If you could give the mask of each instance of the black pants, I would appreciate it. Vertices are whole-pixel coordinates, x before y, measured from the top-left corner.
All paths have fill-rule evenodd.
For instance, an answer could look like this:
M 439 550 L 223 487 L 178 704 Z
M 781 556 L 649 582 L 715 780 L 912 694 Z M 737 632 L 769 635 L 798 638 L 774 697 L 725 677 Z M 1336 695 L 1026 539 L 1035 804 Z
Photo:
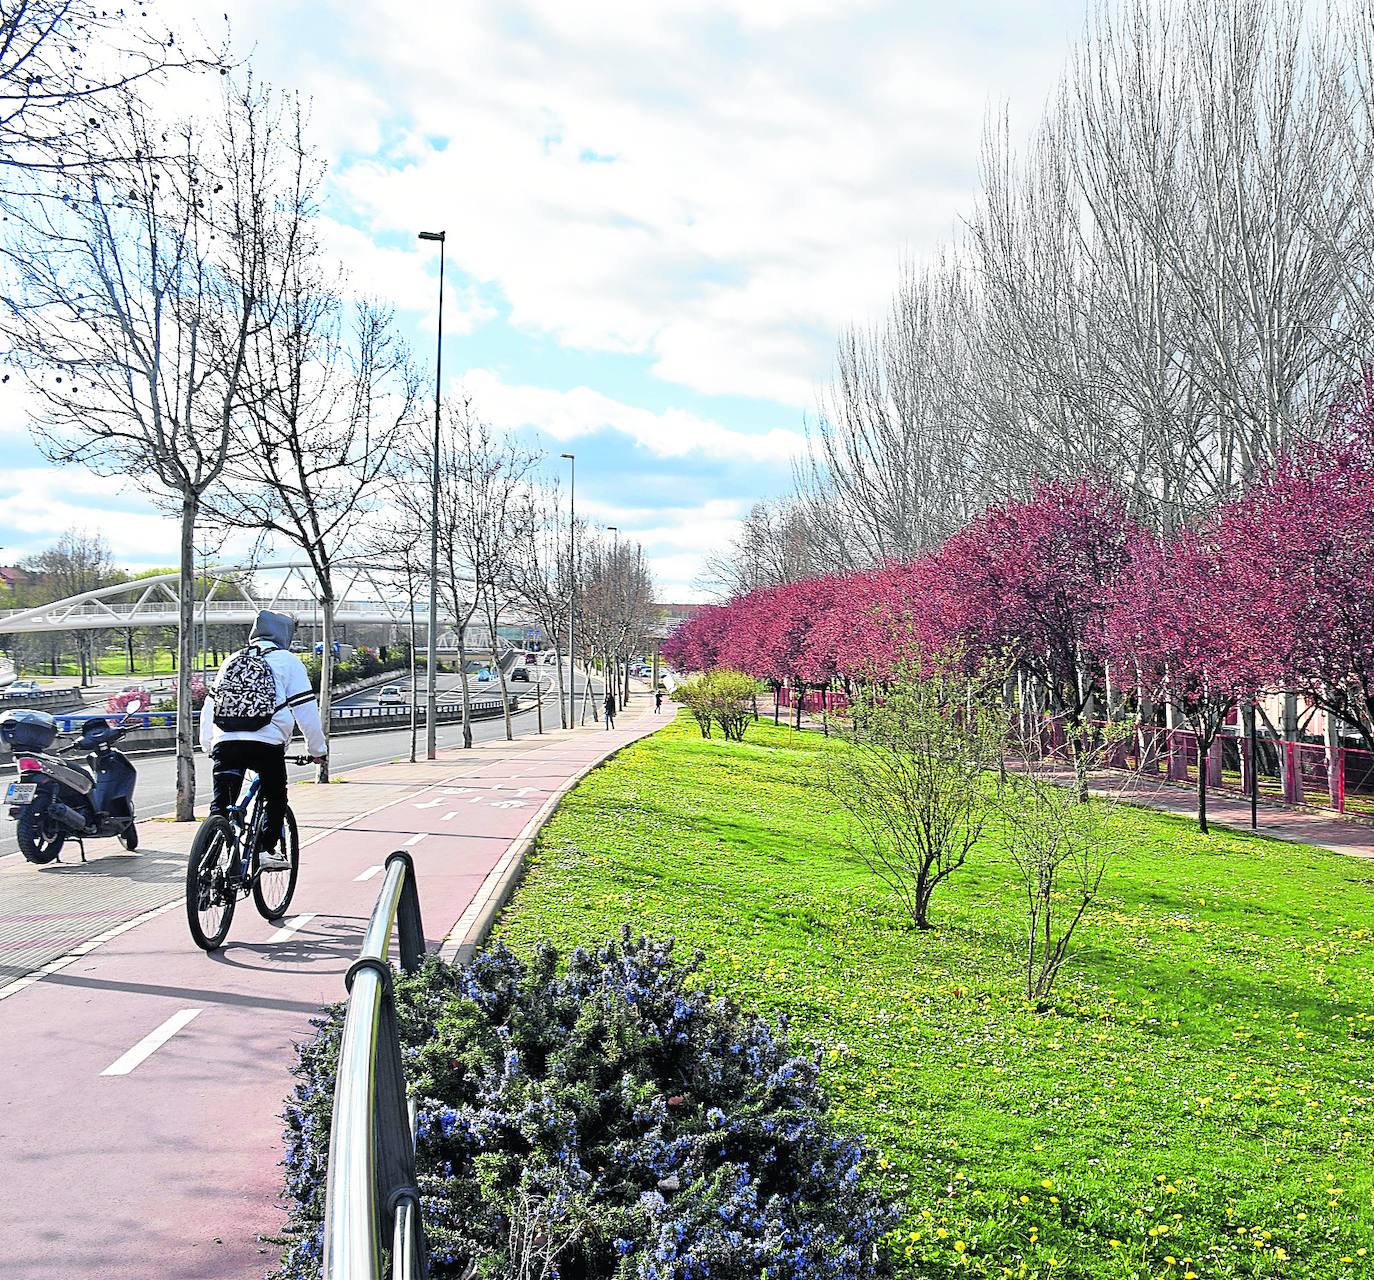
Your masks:
M 287 778 L 284 746 L 248 741 L 225 741 L 213 747 L 213 796 L 209 813 L 223 815 L 237 802 L 246 771 L 253 771 L 259 777 L 259 790 L 265 809 L 265 819 L 259 844 L 259 851 L 272 848 L 279 841 L 287 800 Z

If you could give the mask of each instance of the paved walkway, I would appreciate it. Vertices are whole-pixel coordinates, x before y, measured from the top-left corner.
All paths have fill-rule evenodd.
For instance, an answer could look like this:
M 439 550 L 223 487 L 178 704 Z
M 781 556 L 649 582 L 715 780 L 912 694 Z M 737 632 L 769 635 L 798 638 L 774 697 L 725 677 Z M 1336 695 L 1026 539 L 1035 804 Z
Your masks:
M 21 864 L 0 869 L 0 926 L 15 943 L 0 981 L 0 1149 L 6 1194 L 0 1198 L 0 1271 L 23 1280 L 149 1280 L 250 1280 L 276 1264 L 277 1248 L 259 1239 L 280 1230 L 280 1111 L 291 1084 L 292 1045 L 311 1034 L 310 1019 L 323 1004 L 343 996 L 343 974 L 356 955 L 386 854 L 403 846 L 414 856 L 428 943 L 452 953 L 464 945 L 484 899 L 563 791 L 607 754 L 667 722 L 641 694 L 609 733 L 599 725 L 442 752 L 439 761 L 369 766 L 328 787 L 294 786 L 292 801 L 305 847 L 292 916 L 272 926 L 241 902 L 225 949 L 207 958 L 189 939 L 179 887 L 193 828 L 149 823 L 137 861 L 159 870 L 147 883 L 147 901 L 121 919 L 69 910 L 77 886 L 126 870 L 134 856 L 112 852 L 83 867 L 40 869 Z M 35 877 L 53 886 L 50 908 L 21 921 L 5 915 L 6 889 Z
M 1374 860 L 1374 825 L 1319 811 L 1289 808 L 1261 802 L 1258 808 L 1258 834 L 1270 838 L 1303 843 L 1362 858 Z M 1091 776 L 1090 789 L 1096 794 L 1196 819 L 1196 795 L 1194 787 L 1146 777 L 1126 788 L 1120 775 L 1102 771 Z M 1250 833 L 1250 807 L 1247 799 L 1209 791 L 1207 801 L 1208 824 Z M 1075 778 L 1071 769 L 1056 769 L 1052 774 L 1071 786 Z

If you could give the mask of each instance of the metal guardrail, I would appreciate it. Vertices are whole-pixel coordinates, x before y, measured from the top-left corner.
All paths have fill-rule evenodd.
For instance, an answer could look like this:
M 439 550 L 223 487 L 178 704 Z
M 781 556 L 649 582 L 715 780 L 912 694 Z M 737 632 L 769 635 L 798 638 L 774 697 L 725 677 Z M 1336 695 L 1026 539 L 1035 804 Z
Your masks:
M 360 958 L 350 967 L 346 979 L 349 995 L 339 1052 L 325 1192 L 322 1269 L 325 1280 L 382 1280 L 382 1242 L 390 1233 L 393 1280 L 421 1280 L 429 1271 L 415 1168 L 413 1126 L 407 1099 L 393 997 L 393 973 L 389 960 L 392 931 L 397 930 L 401 969 L 414 973 L 423 959 L 425 946 L 413 861 L 405 851 L 395 851 L 386 860 L 385 877 L 365 933 Z
M 331 719 L 409 718 L 410 708 L 408 703 L 403 705 L 373 705 L 354 707 L 331 707 Z M 503 711 L 502 699 L 498 698 L 472 698 L 469 704 L 470 714 L 475 718 L 499 714 Z M 439 718 L 450 716 L 461 716 L 462 702 L 436 704 L 436 712 Z M 507 699 L 511 712 L 519 711 L 520 694 L 510 694 Z M 417 709 L 419 720 L 424 721 L 426 708 L 422 702 Z
M 31 702 L 41 702 L 70 696 L 80 692 L 73 688 L 63 688 L 61 689 L 47 689 L 28 692 L 12 693 L 8 690 L 0 690 L 0 706 L 12 703 L 17 706 L 24 706 Z

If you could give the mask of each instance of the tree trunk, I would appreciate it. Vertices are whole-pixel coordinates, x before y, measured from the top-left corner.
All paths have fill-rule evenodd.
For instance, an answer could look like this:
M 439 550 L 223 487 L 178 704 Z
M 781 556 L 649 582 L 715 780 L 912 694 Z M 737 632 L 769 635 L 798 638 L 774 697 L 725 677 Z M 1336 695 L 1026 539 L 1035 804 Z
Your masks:
M 555 646 L 555 676 L 558 695 L 560 722 L 560 727 L 566 729 L 571 726 L 571 700 L 565 701 L 565 690 L 561 648 L 556 641 Z
M 331 709 L 334 659 L 333 654 L 334 620 L 336 602 L 332 588 L 332 576 L 326 568 L 319 580 L 322 629 L 322 641 L 318 703 L 327 743 L 331 724 Z M 323 763 L 317 766 L 316 783 L 330 782 L 328 757 Z
M 125 632 L 126 662 L 128 676 L 134 675 L 135 667 L 133 628 L 128 628 Z
M 471 721 L 469 688 L 467 678 L 466 624 L 460 621 L 457 625 L 457 635 L 462 713 L 462 727 L 463 745 L 465 749 L 471 748 L 473 744 Z M 437 640 L 434 647 L 437 656 Z
M 589 656 L 584 667 L 584 686 L 582 704 L 579 721 L 581 724 L 585 724 L 588 708 L 590 703 L 594 722 L 596 721 L 596 710 L 591 696 L 592 674 L 592 667 L 593 659 Z
M 1207 817 L 1207 785 L 1206 754 L 1210 749 L 1211 741 L 1209 737 L 1205 742 L 1200 732 L 1196 737 L 1198 752 L 1197 787 L 1197 818 L 1200 832 L 1206 835 L 1209 831 Z
M 416 651 L 417 639 L 417 629 L 415 607 L 415 592 L 412 585 L 407 589 L 410 599 L 409 616 L 410 652 L 409 656 L 410 666 L 410 741 L 409 760 L 413 763 L 416 759 L 418 735 L 418 667 Z
M 1282 704 L 1282 736 L 1285 744 L 1280 748 L 1280 758 L 1282 763 L 1284 800 L 1290 804 L 1300 804 L 1304 800 L 1300 764 L 1300 748 L 1296 744 L 1298 736 L 1298 717 L 1296 696 L 1290 692 L 1284 692 Z
M 198 503 L 196 494 L 185 493 L 182 500 L 180 534 L 176 740 L 176 786 L 175 819 L 180 822 L 193 822 L 196 788 L 194 753 L 194 733 L 195 719 L 191 705 L 191 677 L 193 669 L 195 560 L 194 537 Z
M 507 741 L 514 740 L 508 694 L 509 690 L 505 670 L 501 663 L 498 648 L 497 621 L 493 610 L 489 615 L 489 628 L 490 650 L 493 667 L 496 671 L 501 692 L 505 733 Z

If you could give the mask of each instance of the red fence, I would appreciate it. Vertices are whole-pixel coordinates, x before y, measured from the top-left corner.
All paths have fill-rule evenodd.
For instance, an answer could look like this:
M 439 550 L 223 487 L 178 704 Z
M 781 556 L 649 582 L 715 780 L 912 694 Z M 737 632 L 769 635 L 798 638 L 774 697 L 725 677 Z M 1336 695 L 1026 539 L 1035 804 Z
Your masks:
M 833 712 L 844 710 L 849 704 L 849 698 L 841 691 L 806 689 L 802 696 L 802 711 L 809 713 L 820 714 L 824 711 Z M 780 707 L 791 709 L 795 704 L 793 698 L 794 691 L 789 687 L 784 687 L 779 691 L 778 700 Z
M 1227 731 L 1213 741 L 1202 764 L 1208 790 L 1248 797 L 1251 790 L 1251 756 L 1256 757 L 1256 788 L 1261 798 L 1288 804 L 1332 808 L 1339 812 L 1374 816 L 1374 757 L 1366 750 L 1340 744 L 1329 749 L 1324 743 L 1259 737 L 1254 741 Z M 1196 786 L 1199 766 L 1198 736 L 1189 730 L 1142 726 L 1116 748 L 1111 763 Z M 1048 720 L 1045 747 L 1057 751 L 1064 746 L 1063 727 L 1058 721 Z
M 1252 746 L 1251 740 L 1228 731 L 1213 741 L 1204 761 L 1207 790 L 1244 797 L 1250 794 L 1251 749 L 1256 757 L 1258 795 L 1268 801 L 1335 809 L 1342 813 L 1374 817 L 1374 755 L 1363 749 L 1341 744 L 1329 749 L 1324 743 L 1259 737 Z M 1112 764 L 1196 786 L 1199 766 L 1197 734 L 1188 730 L 1141 726 L 1116 748 Z M 802 696 L 802 710 L 807 713 L 838 712 L 847 708 L 849 699 L 840 691 L 806 690 Z M 1063 726 L 1051 717 L 1045 721 L 1044 747 L 1052 752 L 1064 749 Z M 792 688 L 784 687 L 778 695 L 779 706 L 790 709 L 795 706 Z

